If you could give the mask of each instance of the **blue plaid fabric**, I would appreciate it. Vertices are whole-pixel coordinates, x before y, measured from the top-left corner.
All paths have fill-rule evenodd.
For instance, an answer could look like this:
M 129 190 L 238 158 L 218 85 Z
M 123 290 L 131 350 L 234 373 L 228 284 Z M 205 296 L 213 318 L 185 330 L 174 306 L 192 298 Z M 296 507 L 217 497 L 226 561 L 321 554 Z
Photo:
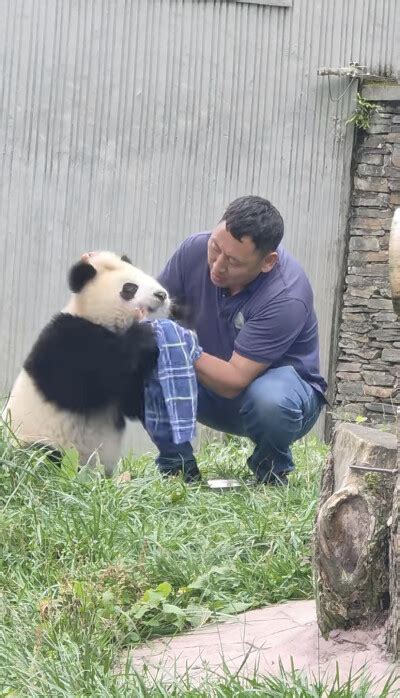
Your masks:
M 165 441 L 172 441 L 177 444 L 193 440 L 196 432 L 197 398 L 198 394 L 196 377 L 193 364 L 198 359 L 202 352 L 197 340 L 195 333 L 180 326 L 173 321 L 164 319 L 152 321 L 159 350 L 159 355 L 157 368 L 145 385 L 145 427 L 151 438 L 155 437 L 158 443 Z

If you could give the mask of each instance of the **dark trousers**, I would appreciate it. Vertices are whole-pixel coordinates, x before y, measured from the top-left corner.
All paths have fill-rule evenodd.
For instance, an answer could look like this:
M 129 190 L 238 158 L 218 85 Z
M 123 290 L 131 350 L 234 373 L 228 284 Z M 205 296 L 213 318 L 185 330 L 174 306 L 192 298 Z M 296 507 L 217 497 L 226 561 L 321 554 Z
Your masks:
M 308 433 L 317 420 L 324 403 L 323 396 L 301 378 L 292 366 L 287 366 L 268 370 L 261 376 L 253 381 L 240 395 L 233 399 L 223 398 L 199 385 L 198 402 L 198 422 L 222 432 L 250 438 L 256 447 L 248 461 L 249 466 L 259 480 L 267 480 L 272 472 L 277 475 L 293 470 L 294 466 L 290 448 L 291 444 Z M 178 445 L 170 441 L 155 442 L 159 452 L 156 462 L 161 473 L 182 471 L 187 472 L 196 467 L 192 446 L 189 441 Z

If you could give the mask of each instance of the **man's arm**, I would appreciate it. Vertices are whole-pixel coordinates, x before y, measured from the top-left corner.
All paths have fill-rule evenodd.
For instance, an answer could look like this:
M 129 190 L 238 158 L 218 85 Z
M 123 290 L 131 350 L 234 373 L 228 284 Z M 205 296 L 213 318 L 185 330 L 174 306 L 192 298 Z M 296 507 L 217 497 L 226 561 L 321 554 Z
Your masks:
M 225 361 L 204 352 L 203 352 L 194 365 L 199 382 L 205 387 L 211 390 L 222 397 L 231 399 L 235 397 L 268 368 L 268 364 L 260 363 L 246 358 L 233 351 L 230 361 Z
M 236 338 L 234 351 L 229 361 L 224 361 L 204 352 L 195 364 L 195 368 L 199 382 L 222 397 L 229 398 L 234 398 L 256 378 L 281 359 L 296 339 L 305 323 L 307 315 L 307 310 L 303 302 L 295 299 L 285 299 L 281 302 L 268 305 L 264 312 L 246 322 Z

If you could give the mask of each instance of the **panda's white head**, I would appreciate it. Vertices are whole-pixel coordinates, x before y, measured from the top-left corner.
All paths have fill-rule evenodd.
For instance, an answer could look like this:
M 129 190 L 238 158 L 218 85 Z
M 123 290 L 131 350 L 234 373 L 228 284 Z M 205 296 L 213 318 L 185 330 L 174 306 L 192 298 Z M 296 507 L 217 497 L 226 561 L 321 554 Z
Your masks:
M 69 270 L 69 286 L 73 294 L 67 306 L 64 311 L 101 325 L 115 331 L 122 331 L 131 325 L 140 315 L 143 308 L 150 320 L 159 317 L 169 317 L 170 301 L 167 291 L 153 278 L 131 264 L 127 257 L 121 257 L 111 252 L 103 251 L 92 254 L 83 255 L 80 261 Z

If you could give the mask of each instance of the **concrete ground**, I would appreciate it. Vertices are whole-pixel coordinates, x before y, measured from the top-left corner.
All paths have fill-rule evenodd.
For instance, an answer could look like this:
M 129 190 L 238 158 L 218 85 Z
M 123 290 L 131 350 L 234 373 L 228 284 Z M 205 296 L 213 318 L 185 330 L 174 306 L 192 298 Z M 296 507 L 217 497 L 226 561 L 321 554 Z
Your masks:
M 206 626 L 199 630 L 174 637 L 161 639 L 135 649 L 130 655 L 134 669 L 141 671 L 146 668 L 150 675 L 166 682 L 189 673 L 192 685 L 197 685 L 208 671 L 223 676 L 223 664 L 231 672 L 238 672 L 242 675 L 251 675 L 256 668 L 258 675 L 279 673 L 280 658 L 285 668 L 290 669 L 291 658 L 295 668 L 306 673 L 311 677 L 334 678 L 338 666 L 342 681 L 365 665 L 368 674 L 377 681 L 373 696 L 378 696 L 387 676 L 394 670 L 400 675 L 399 665 L 394 665 L 384 651 L 382 629 L 372 630 L 334 631 L 328 641 L 321 638 L 317 627 L 314 601 L 295 601 L 241 614 L 229 621 Z M 400 682 L 392 695 L 400 696 Z

